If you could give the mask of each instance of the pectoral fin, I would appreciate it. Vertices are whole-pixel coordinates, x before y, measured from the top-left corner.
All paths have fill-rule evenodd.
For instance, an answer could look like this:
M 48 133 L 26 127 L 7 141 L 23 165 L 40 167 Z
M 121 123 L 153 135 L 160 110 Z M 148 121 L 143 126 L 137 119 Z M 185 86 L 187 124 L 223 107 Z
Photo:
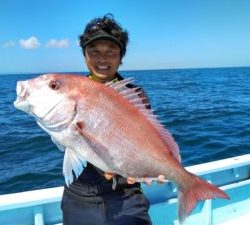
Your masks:
M 68 187 L 73 181 L 74 177 L 73 173 L 74 171 L 75 176 L 78 177 L 86 166 L 86 160 L 85 160 L 75 151 L 69 148 L 66 148 L 64 157 L 63 168 L 63 173 L 65 177 L 65 181 Z

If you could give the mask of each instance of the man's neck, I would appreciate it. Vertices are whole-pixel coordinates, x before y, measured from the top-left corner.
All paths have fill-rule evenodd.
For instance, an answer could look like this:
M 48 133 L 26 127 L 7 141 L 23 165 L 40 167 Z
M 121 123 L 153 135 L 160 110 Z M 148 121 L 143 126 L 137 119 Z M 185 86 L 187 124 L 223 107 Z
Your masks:
M 116 74 L 111 78 L 106 79 L 102 79 L 94 74 L 90 74 L 89 77 L 91 79 L 99 82 L 104 83 L 111 81 L 117 78 L 116 75 Z

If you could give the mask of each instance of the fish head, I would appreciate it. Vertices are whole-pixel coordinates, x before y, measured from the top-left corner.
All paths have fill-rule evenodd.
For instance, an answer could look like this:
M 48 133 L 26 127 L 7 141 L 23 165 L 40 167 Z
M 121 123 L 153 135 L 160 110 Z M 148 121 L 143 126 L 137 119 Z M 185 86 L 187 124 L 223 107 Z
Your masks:
M 18 81 L 16 88 L 17 97 L 13 105 L 18 109 L 23 111 L 29 114 L 34 117 L 42 128 L 47 129 L 58 129 L 62 128 L 62 125 L 67 125 L 73 118 L 75 114 L 75 101 L 72 95 L 73 85 L 69 78 L 67 75 L 53 74 L 45 74 L 29 80 L 23 81 Z

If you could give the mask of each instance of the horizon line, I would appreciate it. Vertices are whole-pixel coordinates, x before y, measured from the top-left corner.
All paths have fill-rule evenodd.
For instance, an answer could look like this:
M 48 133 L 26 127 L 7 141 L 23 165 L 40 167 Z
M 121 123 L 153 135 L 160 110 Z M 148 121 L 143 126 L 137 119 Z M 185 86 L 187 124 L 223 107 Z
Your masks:
M 249 68 L 250 66 L 250 65 L 246 66 L 229 66 L 205 67 L 195 67 L 177 68 L 168 68 L 150 69 L 132 69 L 122 70 L 118 70 L 118 72 L 122 72 L 139 71 L 145 71 L 162 70 L 189 70 L 196 69 L 218 69 L 235 68 Z M 4 73 L 0 72 L 0 76 L 3 75 L 12 75 L 21 74 L 19 75 L 28 74 L 39 74 L 56 73 L 89 73 L 89 71 L 48 71 L 44 72 L 21 72 L 17 73 L 12 72 Z

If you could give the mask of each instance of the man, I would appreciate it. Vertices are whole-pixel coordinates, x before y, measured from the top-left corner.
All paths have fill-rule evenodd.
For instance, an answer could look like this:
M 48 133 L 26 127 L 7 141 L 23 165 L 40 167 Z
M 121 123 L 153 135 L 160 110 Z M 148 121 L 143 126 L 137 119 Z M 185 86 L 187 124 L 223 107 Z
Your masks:
M 104 224 L 109 225 L 146 225 L 151 224 L 150 218 L 148 214 L 149 203 L 141 191 L 139 183 L 135 182 L 133 178 L 124 178 L 118 175 L 110 174 L 100 170 L 89 163 L 82 173 L 78 178 L 75 178 L 73 183 L 69 187 L 65 186 L 61 207 L 63 212 L 63 225 L 100 225 Z M 80 37 L 80 45 L 83 51 L 88 68 L 90 72 L 89 78 L 103 83 L 112 81 L 113 83 L 124 78 L 116 72 L 122 62 L 122 59 L 126 52 L 126 48 L 128 41 L 128 34 L 111 16 L 107 15 L 93 20 L 86 26 L 84 33 Z M 115 190 L 112 189 L 113 179 L 116 179 L 117 183 Z M 134 85 L 128 85 L 128 88 L 135 87 Z M 142 101 L 147 101 L 146 96 L 141 96 L 145 99 Z

